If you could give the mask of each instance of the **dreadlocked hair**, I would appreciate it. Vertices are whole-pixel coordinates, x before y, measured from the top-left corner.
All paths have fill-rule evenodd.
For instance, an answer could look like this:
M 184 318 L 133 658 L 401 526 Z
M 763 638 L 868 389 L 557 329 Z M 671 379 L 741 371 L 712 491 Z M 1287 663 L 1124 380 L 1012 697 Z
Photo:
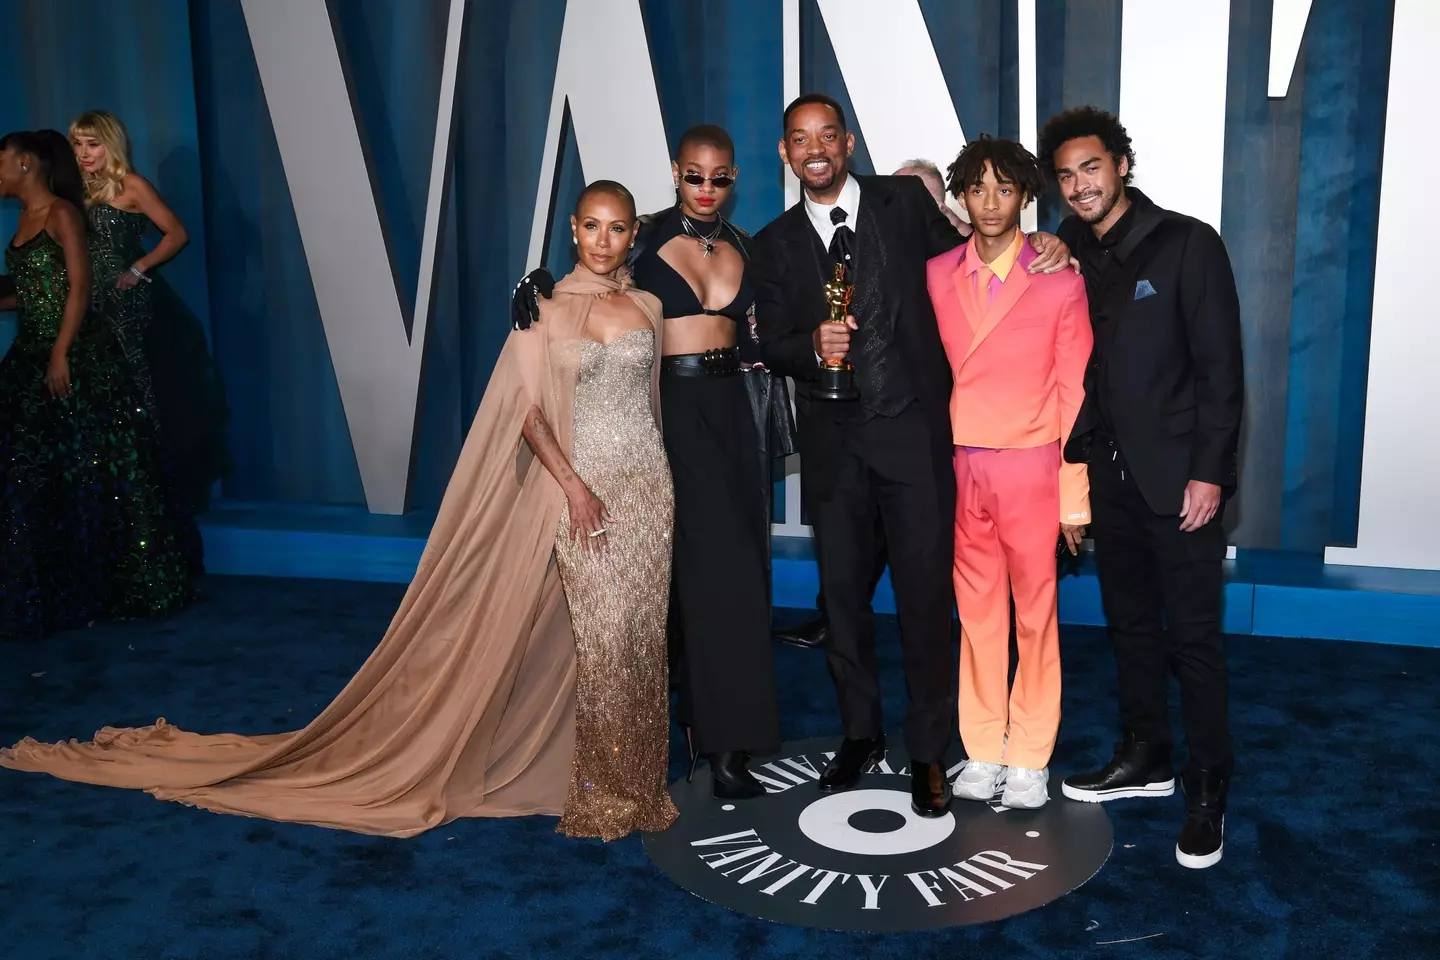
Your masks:
M 948 169 L 947 190 L 958 200 L 969 187 L 982 184 L 986 163 L 990 165 L 998 181 L 1011 183 L 1021 189 L 1026 200 L 1034 200 L 1044 195 L 1046 182 L 1035 156 L 1022 145 L 1012 140 L 990 138 L 987 134 L 966 145 Z

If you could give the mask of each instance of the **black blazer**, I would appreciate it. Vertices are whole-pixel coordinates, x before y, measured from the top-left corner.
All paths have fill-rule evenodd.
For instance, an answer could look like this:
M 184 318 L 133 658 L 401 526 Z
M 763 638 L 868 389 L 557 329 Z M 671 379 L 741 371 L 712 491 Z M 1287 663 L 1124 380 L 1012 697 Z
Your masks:
M 920 180 L 910 176 L 856 176 L 861 191 L 860 207 L 872 214 L 878 237 L 857 236 L 857 254 L 863 275 L 866 263 L 881 263 L 878 289 L 883 308 L 894 319 L 892 343 L 900 349 L 921 405 L 933 414 L 937 409 L 946 422 L 952 379 L 927 288 L 926 265 L 928 259 L 958 246 L 963 238 L 942 214 Z M 769 369 L 794 379 L 803 436 L 806 402 L 820 375 L 812 338 L 817 327 L 829 317 L 823 286 L 831 277 L 831 261 L 806 213 L 803 199 L 756 234 L 752 265 L 756 286 L 757 329 L 762 357 Z M 867 254 L 865 244 L 880 243 L 881 250 Z
M 1228 498 L 1237 485 L 1237 451 L 1243 406 L 1244 376 L 1238 296 L 1228 255 L 1219 234 L 1205 222 L 1158 207 L 1138 190 L 1129 187 L 1134 219 L 1124 237 L 1109 252 L 1116 262 L 1103 277 L 1097 266 L 1099 249 L 1088 226 L 1072 215 L 1059 226 L 1059 235 L 1082 260 L 1096 341 L 1086 379 L 1086 399 L 1066 449 L 1067 460 L 1085 462 L 1101 419 L 1095 400 L 1101 392 L 1114 437 L 1148 506 L 1159 515 L 1178 515 L 1189 479 L 1220 485 Z

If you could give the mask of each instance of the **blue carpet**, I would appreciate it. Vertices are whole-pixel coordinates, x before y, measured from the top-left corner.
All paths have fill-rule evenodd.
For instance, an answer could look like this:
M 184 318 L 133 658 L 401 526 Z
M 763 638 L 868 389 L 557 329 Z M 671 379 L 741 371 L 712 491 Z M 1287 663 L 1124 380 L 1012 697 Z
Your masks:
M 1230 642 L 1233 715 L 1240 767 L 1231 802 L 1225 860 L 1213 870 L 1180 869 L 1172 853 L 1182 799 L 1113 802 L 1115 852 L 1100 874 L 1070 897 L 998 924 L 922 934 L 872 936 L 797 929 L 739 916 L 689 896 L 650 866 L 636 837 L 608 845 L 557 837 L 550 818 L 463 821 L 404 842 L 209 814 L 131 792 L 95 788 L 0 770 L 0 955 L 10 960 L 37 958 L 417 958 L 648 957 L 733 958 L 1182 957 L 1403 957 L 1431 955 L 1440 887 L 1440 814 L 1434 801 L 1438 649 L 1246 637 Z M 330 699 L 376 642 L 403 592 L 397 585 L 211 577 L 203 601 L 173 621 L 99 626 L 32 645 L 0 645 L 0 739 L 84 737 L 106 723 L 145 724 L 159 715 L 193 730 L 260 733 L 300 727 Z M 1100 629 L 1065 628 L 1065 720 L 1053 768 L 1058 775 L 1108 759 L 1114 736 L 1114 663 Z M 838 724 L 823 655 L 782 647 L 776 659 L 787 740 L 834 734 Z M 881 618 L 888 717 L 900 718 L 903 693 L 893 619 Z M 677 747 L 671 774 L 684 767 Z

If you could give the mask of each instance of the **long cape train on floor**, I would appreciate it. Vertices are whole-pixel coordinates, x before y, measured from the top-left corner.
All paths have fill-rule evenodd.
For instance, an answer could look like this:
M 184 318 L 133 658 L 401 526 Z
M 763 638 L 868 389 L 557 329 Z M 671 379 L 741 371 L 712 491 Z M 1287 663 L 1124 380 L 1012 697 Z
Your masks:
M 574 745 L 575 641 L 552 550 L 564 494 L 521 437 L 524 418 L 533 404 L 542 410 L 565 451 L 570 445 L 576 373 L 551 357 L 583 336 L 595 295 L 624 291 L 642 307 L 659 334 L 659 302 L 619 281 L 577 268 L 543 305 L 539 324 L 509 335 L 476 415 L 414 578 L 380 645 L 331 704 L 303 730 L 263 736 L 196 735 L 159 720 L 148 728 L 102 728 L 91 742 L 40 743 L 30 738 L 0 752 L 0 765 L 81 782 L 135 789 L 213 811 L 400 837 L 412 836 L 458 817 L 561 813 L 566 794 Z

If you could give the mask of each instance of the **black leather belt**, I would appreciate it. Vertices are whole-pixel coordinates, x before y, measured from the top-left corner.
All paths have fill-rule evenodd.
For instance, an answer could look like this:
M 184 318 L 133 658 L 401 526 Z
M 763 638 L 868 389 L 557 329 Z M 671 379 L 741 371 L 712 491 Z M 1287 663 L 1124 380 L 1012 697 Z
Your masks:
M 730 376 L 738 374 L 741 370 L 738 347 L 728 347 L 711 350 L 696 354 L 662 356 L 661 361 L 661 370 L 666 373 L 681 376 Z

